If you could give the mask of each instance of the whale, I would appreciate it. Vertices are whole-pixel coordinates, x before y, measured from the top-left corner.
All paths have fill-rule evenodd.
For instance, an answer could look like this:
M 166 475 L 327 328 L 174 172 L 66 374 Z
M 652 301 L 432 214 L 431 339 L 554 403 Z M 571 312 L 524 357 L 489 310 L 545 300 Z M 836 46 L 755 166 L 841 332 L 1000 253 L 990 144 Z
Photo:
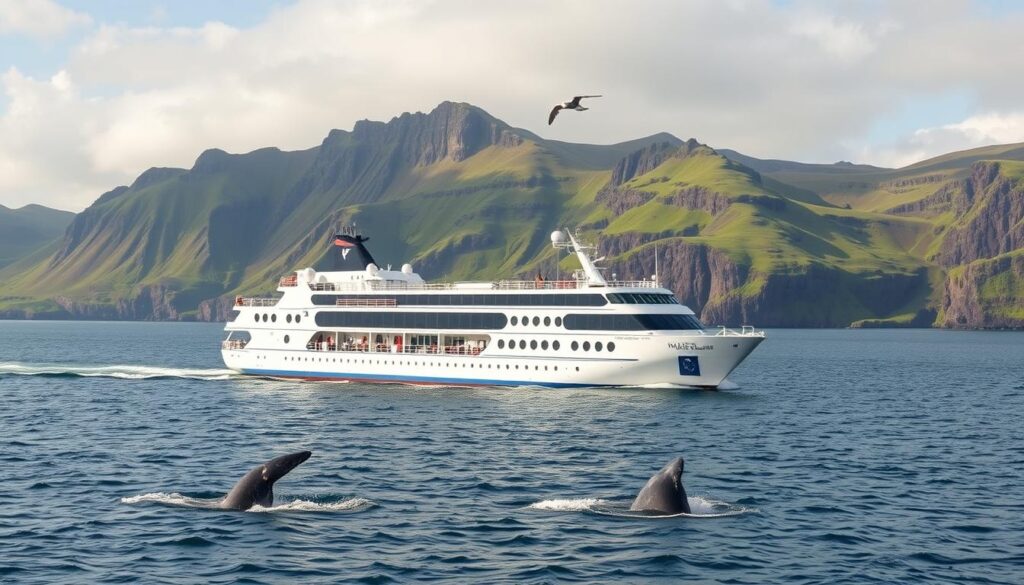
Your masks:
M 254 468 L 244 475 L 218 504 L 219 508 L 234 510 L 247 510 L 256 505 L 269 508 L 273 503 L 273 487 L 274 483 L 310 457 L 312 453 L 308 451 L 301 451 L 274 458 Z
M 677 457 L 671 461 L 656 474 L 650 478 L 641 490 L 630 507 L 631 511 L 672 515 L 691 512 L 682 482 L 682 474 L 684 466 L 684 461 L 682 457 Z

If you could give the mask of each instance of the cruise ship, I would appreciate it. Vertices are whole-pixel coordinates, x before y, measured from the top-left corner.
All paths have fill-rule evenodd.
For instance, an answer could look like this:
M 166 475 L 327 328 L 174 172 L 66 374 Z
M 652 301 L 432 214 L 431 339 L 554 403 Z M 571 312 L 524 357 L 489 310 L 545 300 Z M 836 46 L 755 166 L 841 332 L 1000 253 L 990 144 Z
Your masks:
M 227 337 L 222 343 L 222 356 L 227 367 L 241 373 L 275 378 L 465 386 L 614 387 L 628 386 L 717 388 L 727 383 L 726 378 L 765 337 L 765 333 L 745 325 L 740 330 L 707 327 L 653 276 L 650 280 L 628 281 L 608 280 L 592 255 L 597 250 L 566 229 L 551 233 L 552 246 L 577 255 L 581 268 L 567 278 L 475 282 L 427 283 L 406 263 L 400 270 L 382 269 L 365 246 L 368 239 L 350 228 L 330 237 L 330 249 L 316 269 L 305 268 L 280 279 L 277 298 L 235 298 L 234 317 L 226 326 Z

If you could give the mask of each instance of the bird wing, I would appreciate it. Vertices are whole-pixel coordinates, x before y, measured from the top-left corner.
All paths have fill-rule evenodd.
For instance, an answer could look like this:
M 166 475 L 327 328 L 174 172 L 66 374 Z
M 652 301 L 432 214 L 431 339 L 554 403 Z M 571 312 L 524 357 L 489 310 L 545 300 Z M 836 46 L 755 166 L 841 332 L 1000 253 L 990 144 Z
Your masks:
M 561 109 L 563 109 L 563 105 L 556 105 L 551 111 L 549 115 L 548 124 L 551 125 Z
M 603 97 L 600 95 L 582 95 L 580 96 L 574 96 L 570 103 L 569 107 L 574 108 L 580 105 L 581 99 L 588 98 L 594 98 Z

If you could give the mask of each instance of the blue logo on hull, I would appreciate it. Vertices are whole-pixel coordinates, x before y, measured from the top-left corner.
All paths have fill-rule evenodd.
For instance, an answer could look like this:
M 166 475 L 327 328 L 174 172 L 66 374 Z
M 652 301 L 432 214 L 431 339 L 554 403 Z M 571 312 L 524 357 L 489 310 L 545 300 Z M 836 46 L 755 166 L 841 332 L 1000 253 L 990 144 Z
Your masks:
M 678 356 L 679 372 L 681 376 L 701 376 L 700 370 L 699 361 L 697 356 Z

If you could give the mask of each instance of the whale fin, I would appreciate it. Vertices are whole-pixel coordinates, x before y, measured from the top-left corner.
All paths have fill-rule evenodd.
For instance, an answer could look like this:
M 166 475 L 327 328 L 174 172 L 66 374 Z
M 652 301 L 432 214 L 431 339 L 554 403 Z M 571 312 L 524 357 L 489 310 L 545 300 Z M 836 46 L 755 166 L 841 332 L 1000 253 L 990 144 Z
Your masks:
M 684 466 L 684 461 L 682 457 L 677 457 L 670 462 L 656 474 L 652 476 L 641 490 L 631 506 L 631 511 L 655 512 L 663 514 L 670 514 L 691 513 L 686 493 L 682 483 L 682 474 Z

